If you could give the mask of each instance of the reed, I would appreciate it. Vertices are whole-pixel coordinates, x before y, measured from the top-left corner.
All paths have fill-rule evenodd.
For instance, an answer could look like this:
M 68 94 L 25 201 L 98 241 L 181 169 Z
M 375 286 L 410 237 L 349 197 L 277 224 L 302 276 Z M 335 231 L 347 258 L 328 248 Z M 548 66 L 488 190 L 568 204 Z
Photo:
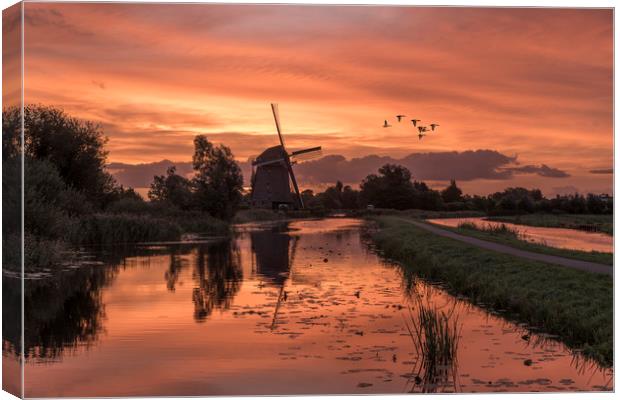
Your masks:
M 470 222 L 463 222 L 458 224 L 457 228 L 460 229 L 473 230 L 492 234 L 510 236 L 518 239 L 521 235 L 518 229 L 509 227 L 505 224 L 492 224 L 480 225 Z
M 419 387 L 423 392 L 433 392 L 440 388 L 456 385 L 457 359 L 459 339 L 462 325 L 459 325 L 458 318 L 453 312 L 447 313 L 422 302 L 418 298 L 416 314 L 409 308 L 409 320 L 405 321 L 409 334 L 418 357 L 418 361 L 414 366 L 415 382 L 412 391 Z

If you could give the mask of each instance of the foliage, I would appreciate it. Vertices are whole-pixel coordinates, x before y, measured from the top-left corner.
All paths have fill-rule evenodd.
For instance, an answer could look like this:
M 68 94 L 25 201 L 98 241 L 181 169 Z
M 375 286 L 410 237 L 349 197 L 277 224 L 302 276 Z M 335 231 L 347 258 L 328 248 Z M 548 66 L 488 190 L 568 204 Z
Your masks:
M 217 218 L 228 220 L 232 219 L 240 204 L 242 196 L 243 179 L 240 167 L 235 161 L 229 148 L 222 145 L 216 147 L 203 135 L 199 135 L 194 138 L 195 152 L 193 158 L 193 166 L 196 173 L 193 182 L 195 189 L 195 197 L 199 208 Z
M 367 176 L 362 182 L 360 186 L 362 196 L 366 202 L 380 208 L 393 208 L 399 210 L 413 208 L 413 204 L 412 199 L 414 191 L 410 170 L 402 166 L 391 164 L 387 164 L 378 169 L 379 175 L 373 174 Z
M 98 207 L 102 207 L 109 201 L 108 196 L 115 184 L 110 174 L 105 171 L 105 165 L 107 153 L 104 149 L 106 140 L 100 127 L 92 122 L 79 120 L 69 116 L 62 110 L 57 108 L 38 105 L 29 105 L 24 108 L 24 143 L 25 157 L 38 160 L 46 160 L 55 166 L 60 176 L 67 186 L 76 191 L 84 194 L 88 200 Z M 3 150 L 10 156 L 17 156 L 20 131 L 20 112 L 18 108 L 3 109 Z
M 382 229 L 374 236 L 374 240 L 385 255 L 402 263 L 403 268 L 427 278 L 445 281 L 451 290 L 469 297 L 474 303 L 483 303 L 493 308 L 507 310 L 512 316 L 531 325 L 543 328 L 546 332 L 559 335 L 571 347 L 583 349 L 584 353 L 607 365 L 613 363 L 613 281 L 611 277 L 523 259 L 482 249 L 449 239 L 433 235 L 397 217 L 377 217 Z
M 155 241 L 176 240 L 180 239 L 182 231 L 180 226 L 175 222 L 165 218 L 158 218 L 142 215 L 120 214 L 108 214 L 98 213 L 75 220 L 69 230 L 69 240 L 74 243 L 85 244 L 108 244 L 138 242 Z
M 441 193 L 442 198 L 444 202 L 448 203 L 453 202 L 457 202 L 461 201 L 462 197 L 462 191 L 456 184 L 456 180 L 452 179 L 449 186 L 444 189 Z
M 155 176 L 148 193 L 149 200 L 157 202 L 165 202 L 181 210 L 189 210 L 193 205 L 194 201 L 193 199 L 192 184 L 190 180 L 180 175 L 176 174 L 176 167 L 172 166 L 167 169 L 166 175 Z

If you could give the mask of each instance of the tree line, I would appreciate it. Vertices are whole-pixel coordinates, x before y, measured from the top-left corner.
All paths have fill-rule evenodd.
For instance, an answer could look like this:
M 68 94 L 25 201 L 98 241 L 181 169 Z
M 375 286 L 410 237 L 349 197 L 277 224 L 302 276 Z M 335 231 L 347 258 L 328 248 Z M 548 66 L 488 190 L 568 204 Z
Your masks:
M 486 196 L 476 195 L 464 195 L 454 179 L 442 190 L 431 189 L 425 182 L 412 180 L 411 172 L 405 167 L 388 163 L 379 169 L 377 174 L 370 174 L 361 182 L 359 191 L 338 181 L 334 186 L 327 187 L 323 192 L 315 193 L 311 190 L 305 190 L 302 194 L 304 202 L 309 208 L 330 210 L 341 209 L 361 209 L 371 207 L 400 210 L 415 209 L 438 211 L 480 211 L 490 214 L 505 215 L 537 212 L 583 214 L 613 214 L 613 198 L 607 195 L 591 194 L 583 195 L 578 193 L 545 198 L 540 189 L 528 189 L 520 187 L 511 187 Z

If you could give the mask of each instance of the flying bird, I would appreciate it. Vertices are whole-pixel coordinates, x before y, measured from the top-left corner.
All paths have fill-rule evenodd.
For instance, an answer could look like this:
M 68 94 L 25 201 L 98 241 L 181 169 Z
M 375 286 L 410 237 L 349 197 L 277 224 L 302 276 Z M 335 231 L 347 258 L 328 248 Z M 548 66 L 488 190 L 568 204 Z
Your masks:
M 420 141 L 426 134 L 421 131 L 418 135 Z
M 396 115 L 397 120 L 399 121 L 397 122 L 401 122 L 401 119 L 405 117 L 406 117 L 406 115 L 402 115 L 398 114 L 400 115 Z
M 416 127 L 417 122 L 418 122 L 422 121 L 418 119 L 412 119 L 411 122 L 412 122 L 414 127 Z
M 436 126 L 437 128 L 439 125 L 440 124 L 432 123 L 430 124 L 432 131 L 434 131 Z
M 384 120 L 383 128 L 387 128 L 392 126 L 388 124 L 387 120 Z
M 429 129 L 425 126 L 419 126 L 418 129 L 419 133 L 427 132 L 428 130 Z

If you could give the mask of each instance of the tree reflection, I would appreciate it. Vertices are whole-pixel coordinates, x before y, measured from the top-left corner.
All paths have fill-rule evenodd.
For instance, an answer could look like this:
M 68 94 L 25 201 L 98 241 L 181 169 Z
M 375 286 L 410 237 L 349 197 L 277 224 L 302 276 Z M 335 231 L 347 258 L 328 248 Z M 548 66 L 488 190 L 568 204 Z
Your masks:
M 195 269 L 193 273 L 193 277 L 197 285 L 193 290 L 194 318 L 199 322 L 205 321 L 212 313 L 214 309 L 229 309 L 233 299 L 240 289 L 243 274 L 241 266 L 240 252 L 235 242 L 230 240 L 207 245 L 202 245 L 198 247 L 196 255 Z
M 60 273 L 50 279 L 27 279 L 24 285 L 24 302 L 25 308 L 24 331 L 24 350 L 26 361 L 30 358 L 47 359 L 60 357 L 67 349 L 74 349 L 79 345 L 88 345 L 97 339 L 98 335 L 103 329 L 104 309 L 101 298 L 101 289 L 110 283 L 119 268 L 98 267 L 84 267 Z M 3 310 L 3 321 L 17 319 L 13 314 L 20 312 L 20 280 L 3 276 L 3 299 L 5 306 Z M 20 327 L 7 323 L 3 333 L 3 349 L 17 354 L 20 350 Z

